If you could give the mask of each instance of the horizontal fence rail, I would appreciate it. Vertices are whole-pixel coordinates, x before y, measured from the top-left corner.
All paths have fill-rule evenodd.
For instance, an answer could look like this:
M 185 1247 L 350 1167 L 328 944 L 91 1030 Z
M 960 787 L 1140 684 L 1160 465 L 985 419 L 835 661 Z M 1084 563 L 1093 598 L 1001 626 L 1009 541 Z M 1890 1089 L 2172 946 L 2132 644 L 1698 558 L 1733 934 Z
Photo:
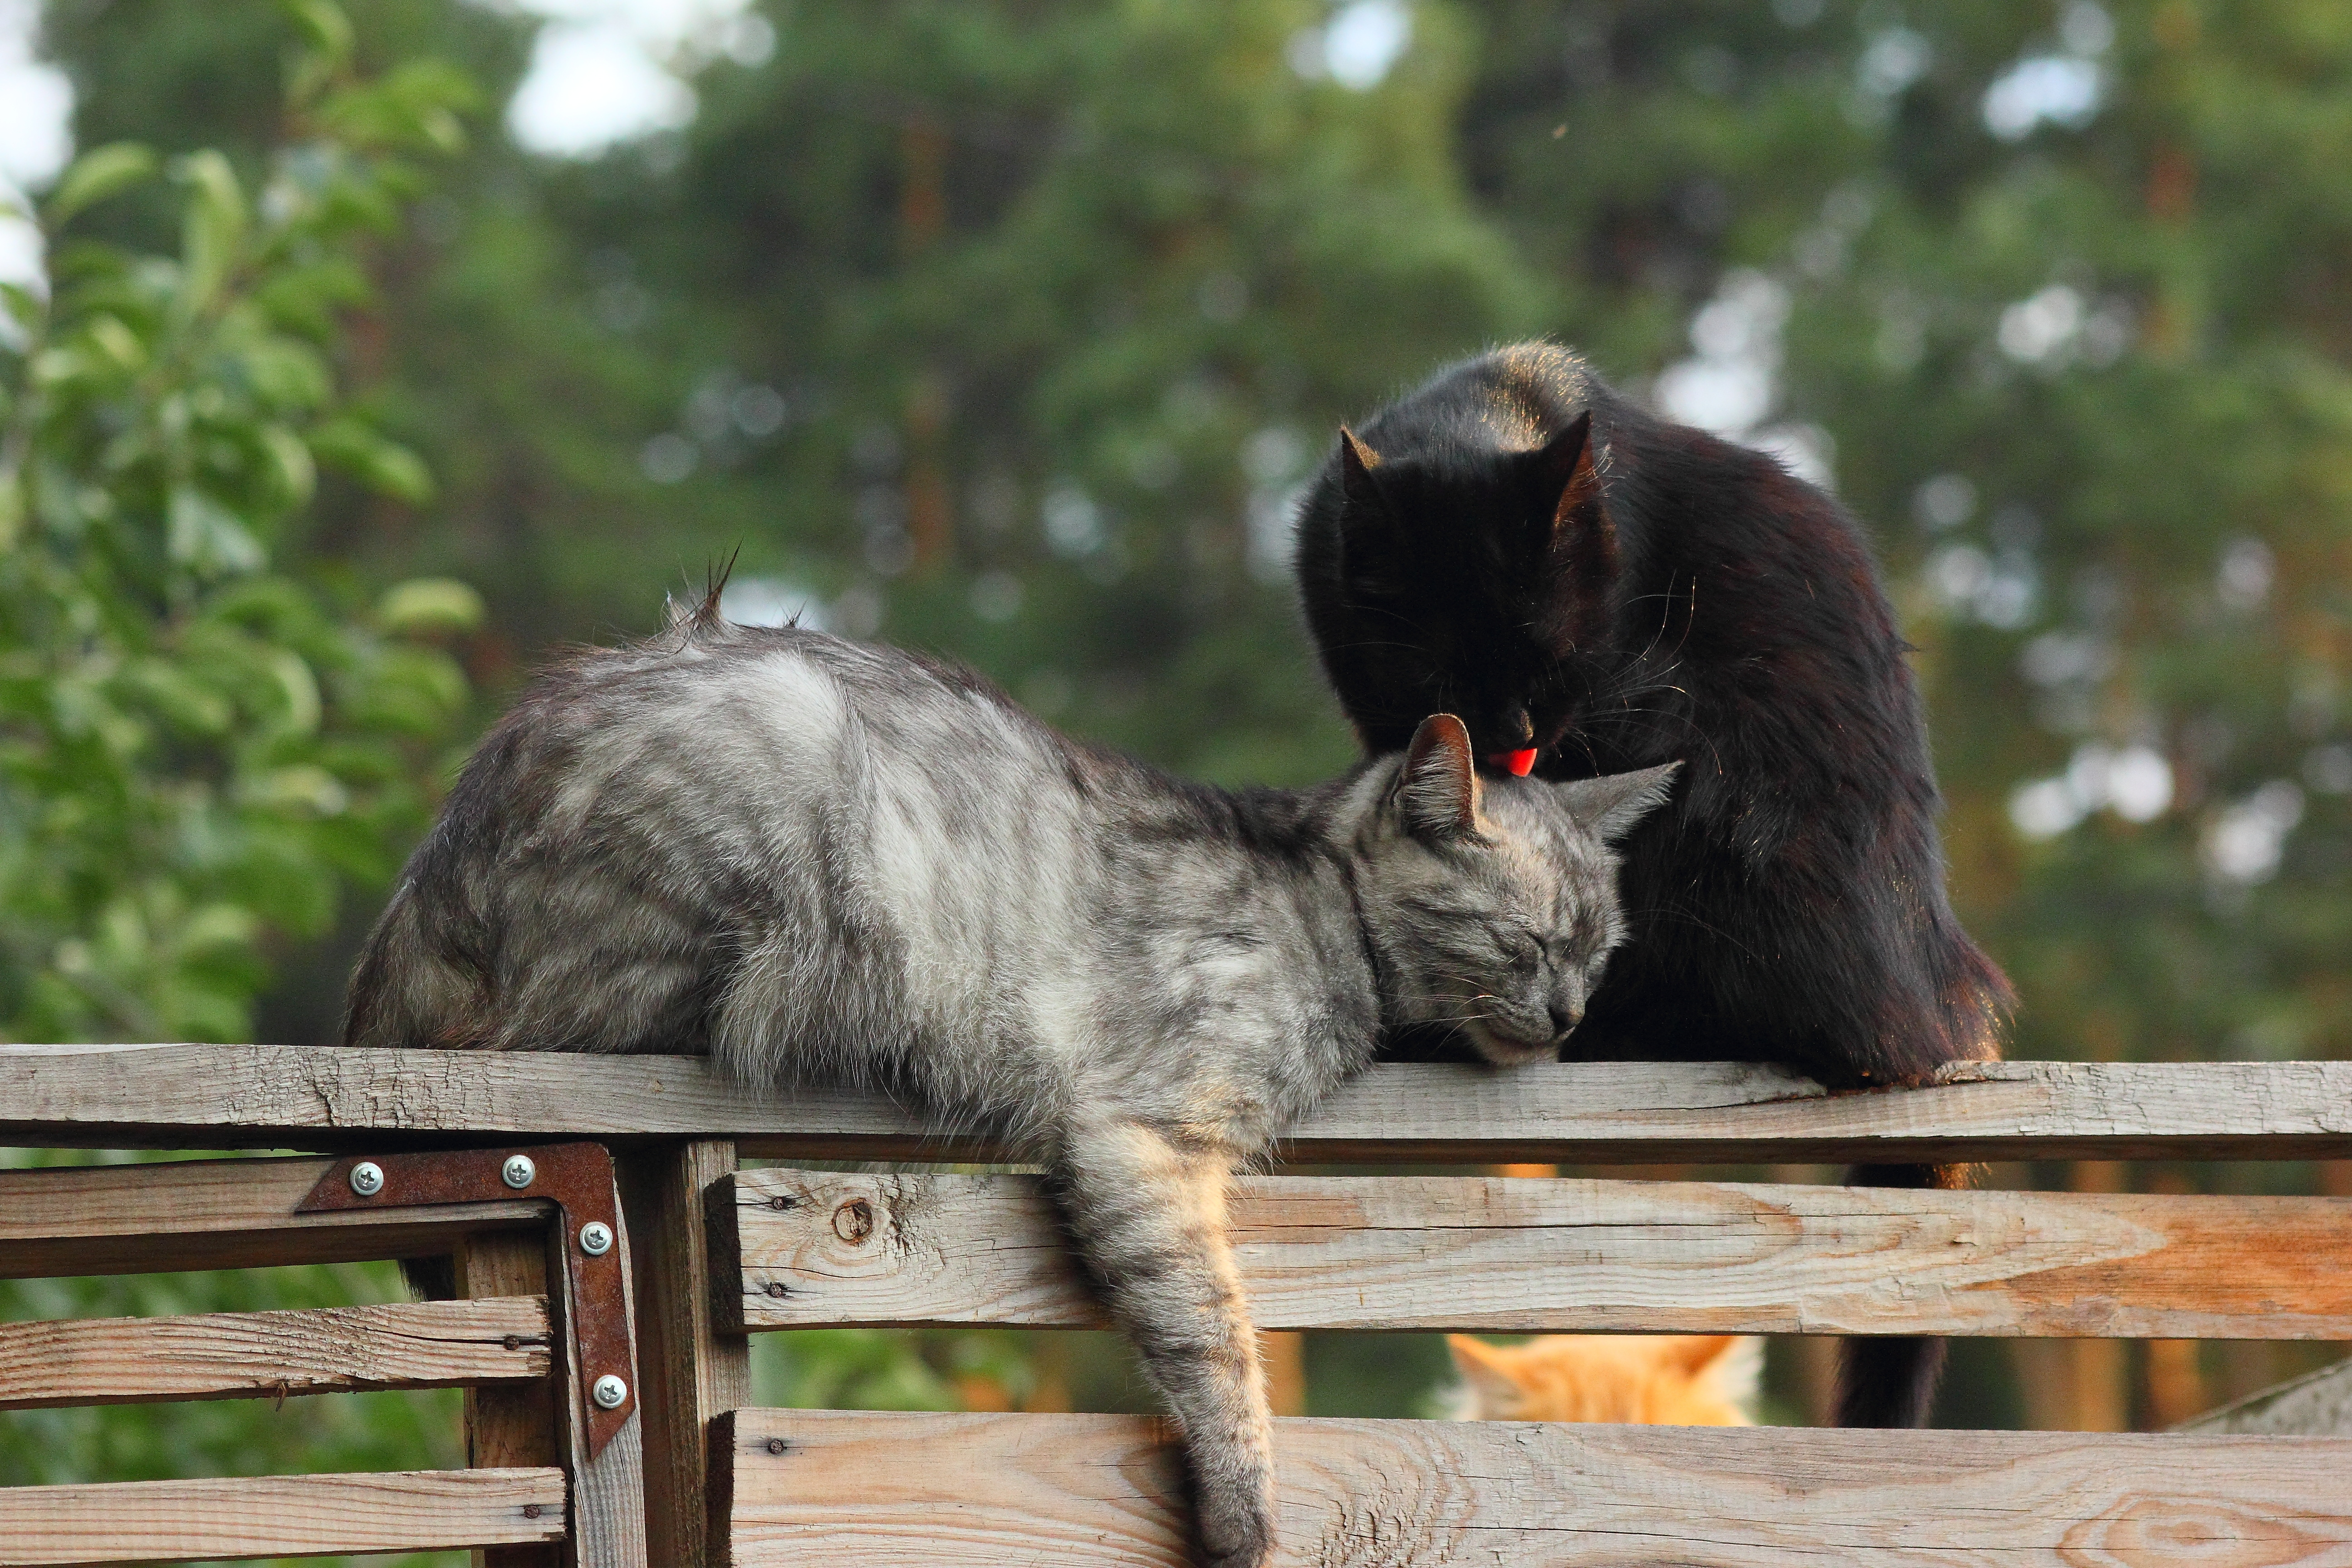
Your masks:
M 1681 1568 L 1784 1568 L 1790 1563 L 1844 1562 L 2026 1568 L 2340 1565 L 2352 1561 L 2352 1440 L 1989 1432 L 1738 1429 L 1395 1421 L 1284 1420 L 1275 1426 L 1281 1568 L 1350 1563 L 1494 1563 L 1526 1568 L 1673 1563 Z M 1047 1561 L 1062 1568 L 1183 1568 L 1187 1513 L 1165 1429 L 1146 1418 L 1079 1415 L 919 1415 L 743 1409 L 713 1423 L 714 1531 L 736 1568 L 823 1563 L 829 1568 L 981 1568 Z
M 1426 1176 L 1271 1177 L 1240 1182 L 1230 1204 L 1230 1230 L 1256 1324 L 1266 1329 L 1738 1332 L 2262 1339 L 2352 1339 L 2352 1199 L 1925 1191 L 1811 1185 Z M 741 1264 L 733 1327 L 758 1330 L 860 1324 L 1094 1325 L 1098 1312 L 1036 1178 L 1018 1175 L 857 1174 L 771 1169 L 740 1173 L 713 1185 L 708 1197 L 717 1258 Z
M 1341 1089 L 1285 1144 L 1291 1161 L 1472 1163 L 1511 1161 L 1714 1162 L 2352 1157 L 2352 1061 L 2179 1064 L 2021 1062 L 1958 1065 L 1935 1088 L 1833 1094 L 1779 1069 L 1734 1064 L 1571 1063 L 1506 1070 L 1463 1065 L 1396 1065 L 1375 1068 Z M 942 1137 L 880 1098 L 817 1090 L 763 1092 L 732 1083 L 698 1058 L 240 1046 L 0 1046 L 0 1142 L 29 1145 L 342 1148 L 566 1138 L 736 1140 L 746 1155 L 861 1159 L 973 1159 L 992 1152 L 986 1139 Z
M 559 1468 L 523 1468 L 448 1471 L 394 1472 L 0 1488 L 0 1563 L 52 1568 L 82 1564 L 455 1550 L 561 1541 L 566 1531 L 566 1479 Z
M 343 1213 L 297 1214 L 296 1209 L 334 1163 L 322 1158 L 212 1161 L 0 1171 L 0 1278 L 127 1273 L 420 1257 L 448 1253 L 465 1236 L 507 1226 L 544 1226 L 549 1204 L 524 1199 L 471 1205 L 461 1210 L 432 1206 Z
M 543 1379 L 553 1364 L 547 1303 L 541 1297 L 492 1299 L 134 1319 L 56 1320 L 0 1323 L 0 1409 L 310 1394 L 370 1390 L 437 1388 Z

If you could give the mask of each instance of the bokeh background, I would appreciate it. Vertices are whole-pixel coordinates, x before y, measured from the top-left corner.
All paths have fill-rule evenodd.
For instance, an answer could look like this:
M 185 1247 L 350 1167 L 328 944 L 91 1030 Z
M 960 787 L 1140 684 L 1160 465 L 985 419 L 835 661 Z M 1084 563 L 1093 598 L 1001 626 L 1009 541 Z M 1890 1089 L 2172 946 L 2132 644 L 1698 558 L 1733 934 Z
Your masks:
M 0 1037 L 329 1040 L 353 947 L 472 737 L 561 644 L 639 634 L 731 557 L 728 610 L 952 652 L 1066 728 L 1217 781 L 1307 782 L 1344 766 L 1352 744 L 1318 679 L 1286 580 L 1292 496 L 1337 426 L 1454 356 L 1540 333 L 1675 416 L 1777 452 L 1865 520 L 1929 692 L 1955 901 L 2022 993 L 2013 1055 L 2109 1059 L 2337 1058 L 2352 1039 L 2352 11 L 2333 0 L 538 0 L 518 3 L 0 0 L 0 158 L 29 215 L 0 226 Z M 451 1452 L 446 1400 L 0 1416 L 0 1480 L 435 1462 Z M 834 1334 L 763 1344 L 761 1397 L 814 1404 L 1134 1406 L 1117 1348 L 1084 1336 Z M 2308 1364 L 2319 1348 L 2058 1343 L 1969 1346 L 1939 1417 L 1953 1426 L 2157 1426 Z M 0 1287 L 8 1316 L 343 1299 L 398 1289 L 381 1270 Z M 1352 1338 L 1285 1346 L 1288 1399 L 1318 1413 L 1418 1413 L 1443 1371 L 1433 1341 Z M 2013 1184 L 2352 1192 L 2340 1167 L 1996 1169 Z M 1822 1399 L 1821 1346 L 1773 1346 L 1773 1415 L 1805 1420 Z

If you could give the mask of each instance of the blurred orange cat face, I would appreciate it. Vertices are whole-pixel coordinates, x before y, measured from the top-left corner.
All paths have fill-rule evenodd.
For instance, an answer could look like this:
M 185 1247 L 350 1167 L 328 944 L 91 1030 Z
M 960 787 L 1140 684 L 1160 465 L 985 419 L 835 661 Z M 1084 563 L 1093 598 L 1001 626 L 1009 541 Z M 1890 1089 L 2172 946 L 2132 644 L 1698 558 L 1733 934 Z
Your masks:
M 1455 1334 L 1448 1342 L 1465 1381 L 1453 1412 L 1456 1418 L 1705 1426 L 1751 1426 L 1762 1359 L 1760 1341 L 1744 1336 L 1553 1335 L 1505 1348 Z

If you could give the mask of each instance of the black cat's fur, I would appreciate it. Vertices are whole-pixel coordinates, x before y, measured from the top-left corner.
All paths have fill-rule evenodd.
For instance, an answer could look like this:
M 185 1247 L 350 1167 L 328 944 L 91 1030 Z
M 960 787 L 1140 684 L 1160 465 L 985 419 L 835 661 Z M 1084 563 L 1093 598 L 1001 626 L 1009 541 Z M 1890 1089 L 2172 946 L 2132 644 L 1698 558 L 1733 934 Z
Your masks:
M 1628 837 L 1622 877 L 1632 938 L 1612 964 L 1570 1048 L 1582 1058 L 1749 1059 L 1789 1065 L 1834 1088 L 1918 1084 L 1948 1062 L 1994 1058 L 2011 994 L 2004 976 L 1964 934 L 1947 902 L 1923 711 L 1893 614 L 1857 524 L 1837 503 L 1764 455 L 1655 416 L 1610 389 L 1567 350 L 1538 342 L 1506 348 L 1452 367 L 1347 432 L 1309 488 L 1299 514 L 1298 569 L 1305 608 L 1328 677 L 1370 752 L 1396 750 L 1429 711 L 1461 714 L 1482 756 L 1538 747 L 1538 773 L 1561 778 L 1617 773 L 1678 759 L 1686 764 L 1672 802 Z M 1852 1339 L 1841 1366 L 1842 1426 L 1921 1424 L 1943 1365 L 1940 1341 Z M 1850 1178 L 1873 1186 L 1958 1185 L 1951 1167 L 1867 1167 Z

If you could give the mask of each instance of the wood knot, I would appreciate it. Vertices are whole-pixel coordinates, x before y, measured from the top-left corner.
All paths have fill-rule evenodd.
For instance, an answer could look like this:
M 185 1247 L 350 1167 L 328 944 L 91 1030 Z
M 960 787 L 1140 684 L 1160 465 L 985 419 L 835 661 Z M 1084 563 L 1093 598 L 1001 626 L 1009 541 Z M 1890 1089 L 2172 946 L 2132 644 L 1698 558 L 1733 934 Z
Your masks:
M 837 1207 L 834 1215 L 833 1226 L 837 1236 L 844 1241 L 853 1245 L 862 1244 L 871 1236 L 875 1227 L 875 1216 L 871 1205 L 864 1198 L 849 1200 Z

